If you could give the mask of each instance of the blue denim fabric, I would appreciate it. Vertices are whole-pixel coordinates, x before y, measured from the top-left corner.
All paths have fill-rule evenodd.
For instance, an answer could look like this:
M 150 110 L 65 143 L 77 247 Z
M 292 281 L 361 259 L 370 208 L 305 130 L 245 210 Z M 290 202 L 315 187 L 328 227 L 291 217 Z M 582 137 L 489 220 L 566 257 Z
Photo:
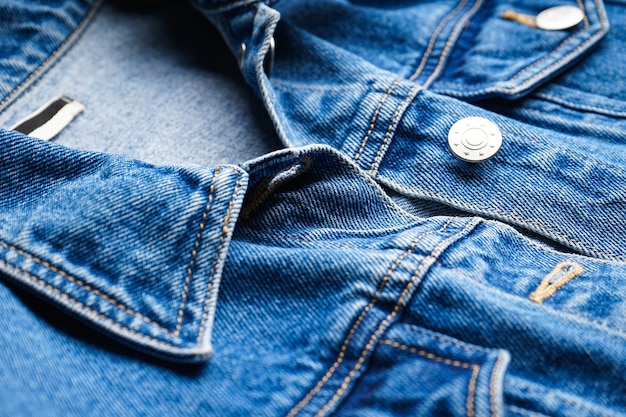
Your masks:
M 90 86 L 75 89 L 103 111 L 79 116 L 53 144 L 0 129 L 0 320 L 0 416 L 81 416 L 244 415 L 319 416 L 626 416 L 626 160 L 622 125 L 625 13 L 620 2 L 582 1 L 585 20 L 567 31 L 547 32 L 500 17 L 507 10 L 533 15 L 547 7 L 545 2 L 413 1 L 299 1 L 265 2 L 196 0 L 195 6 L 217 26 L 234 56 L 240 58 L 243 76 L 265 107 L 286 149 L 235 165 L 222 164 L 230 156 L 235 164 L 261 150 L 228 149 L 236 135 L 219 139 L 208 130 L 204 149 L 177 153 L 177 147 L 200 146 L 178 126 L 151 141 L 153 126 L 135 130 L 137 116 L 120 117 L 113 94 L 99 105 Z M 0 123 L 15 121 L 20 113 L 80 72 L 87 47 L 119 37 L 101 35 L 109 25 L 126 19 L 112 8 L 67 0 L 49 7 L 6 3 L 1 15 L 21 16 L 5 26 L 0 42 L 1 95 Z M 211 82 L 174 60 L 142 67 L 140 57 L 111 80 L 111 85 L 136 87 L 132 69 L 141 66 L 147 80 L 171 78 L 172 85 L 156 87 L 145 95 L 172 99 L 135 99 L 148 114 L 182 111 L 186 91 L 169 87 Z M 503 133 L 503 148 L 493 159 L 474 165 L 456 160 L 447 147 L 447 132 L 457 119 L 479 115 L 497 124 Z M 234 109 L 227 98 L 193 102 L 223 121 Z M 239 111 L 236 117 L 268 139 L 267 124 Z M 95 70 L 83 75 L 93 85 L 108 85 Z M 121 127 L 96 129 L 117 113 Z M 168 15 L 174 6 L 155 6 L 150 13 Z M 29 31 L 20 30 L 24 21 L 39 23 Z M 272 37 L 277 48 L 271 63 Z

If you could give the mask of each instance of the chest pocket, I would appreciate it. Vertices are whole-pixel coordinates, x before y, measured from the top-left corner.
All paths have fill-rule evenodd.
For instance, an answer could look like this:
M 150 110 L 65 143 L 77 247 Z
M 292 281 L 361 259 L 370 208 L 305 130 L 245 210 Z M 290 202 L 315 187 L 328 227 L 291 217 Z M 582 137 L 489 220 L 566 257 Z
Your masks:
M 455 339 L 411 325 L 398 325 L 391 328 L 379 343 L 368 369 L 350 395 L 337 411 L 337 415 L 344 416 L 364 415 L 368 413 L 379 416 L 498 416 L 503 415 L 503 381 L 510 355 L 504 350 L 488 349 L 464 343 Z
M 438 64 L 422 82 L 426 87 L 443 94 L 473 100 L 496 96 L 510 98 L 521 97 L 568 68 L 582 57 L 606 35 L 609 26 L 604 7 L 600 0 L 586 1 L 565 0 L 547 3 L 539 0 L 527 1 L 501 2 L 497 4 L 483 4 L 482 0 L 475 0 L 475 13 L 469 16 L 456 36 L 452 33 L 438 57 Z M 578 7 L 583 13 L 582 21 L 572 27 L 559 30 L 546 30 L 534 26 L 534 17 L 545 10 L 557 6 Z M 550 18 L 558 28 L 558 15 Z

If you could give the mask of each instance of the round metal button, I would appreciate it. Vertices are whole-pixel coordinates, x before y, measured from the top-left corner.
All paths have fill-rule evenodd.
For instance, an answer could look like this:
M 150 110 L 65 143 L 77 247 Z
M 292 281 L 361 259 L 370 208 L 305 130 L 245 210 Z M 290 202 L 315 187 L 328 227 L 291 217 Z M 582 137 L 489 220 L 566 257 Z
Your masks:
M 500 130 L 493 122 L 481 117 L 468 117 L 457 121 L 451 128 L 448 134 L 448 143 L 451 150 L 455 156 L 467 162 L 475 163 L 484 161 L 495 155 L 501 147 L 502 143 L 502 135 Z
M 542 11 L 536 16 L 535 23 L 538 28 L 546 30 L 566 30 L 572 28 L 584 20 L 584 14 L 578 7 L 571 5 L 565 5 L 561 6 L 552 7 Z

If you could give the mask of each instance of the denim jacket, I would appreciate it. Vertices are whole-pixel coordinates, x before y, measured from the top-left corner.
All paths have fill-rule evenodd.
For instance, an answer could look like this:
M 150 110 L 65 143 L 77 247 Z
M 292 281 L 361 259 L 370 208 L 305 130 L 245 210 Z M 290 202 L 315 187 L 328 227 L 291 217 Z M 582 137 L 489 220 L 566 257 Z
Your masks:
M 620 0 L 573 0 L 311 1 L 195 0 L 193 9 L 180 3 L 126 6 L 90 0 L 23 1 L 1 0 L 0 9 L 0 193 L 0 416 L 75 416 L 251 415 L 310 416 L 626 416 L 626 52 L 626 8 Z M 62 93 L 84 103 L 86 109 L 51 142 L 30 137 L 11 128 L 49 98 Z M 454 155 L 456 122 L 489 135 L 501 134 L 501 147 L 491 158 L 474 164 Z M 207 22 L 217 28 L 232 56 L 220 74 L 207 77 L 198 49 L 211 33 Z M 535 18 L 546 9 L 568 5 L 582 12 L 580 20 L 557 30 L 542 29 Z M 274 133 L 286 148 L 272 153 Z

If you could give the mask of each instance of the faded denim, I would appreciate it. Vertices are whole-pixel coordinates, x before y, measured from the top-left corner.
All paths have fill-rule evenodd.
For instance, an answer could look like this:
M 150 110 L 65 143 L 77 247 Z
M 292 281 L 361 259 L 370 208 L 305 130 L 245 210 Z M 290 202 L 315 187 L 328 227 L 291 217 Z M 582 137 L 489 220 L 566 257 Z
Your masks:
M 546 2 L 412 1 L 229 2 L 197 0 L 194 6 L 218 28 L 235 58 L 241 58 L 242 75 L 266 109 L 285 150 L 260 155 L 274 147 L 266 125 L 233 108 L 229 97 L 193 101 L 219 121 L 235 116 L 264 138 L 255 150 L 237 151 L 227 128 L 198 121 L 192 140 L 184 138 L 185 127 L 170 124 L 159 138 L 151 129 L 134 129 L 133 114 L 101 104 L 102 111 L 82 114 L 52 144 L 1 129 L 0 180 L 0 317 L 4 325 L 0 337 L 0 415 L 134 415 L 603 416 L 626 415 L 626 195 L 623 108 L 625 10 L 620 2 L 581 1 L 586 19 L 572 30 L 548 32 L 500 18 L 506 9 L 533 15 L 547 7 Z M 67 0 L 47 7 L 7 1 L 0 6 L 2 16 L 20 16 L 1 28 L 1 122 L 7 124 L 59 85 L 70 87 L 82 41 L 96 43 L 105 19 L 124 19 L 111 5 Z M 493 159 L 479 164 L 460 162 L 450 153 L 445 136 L 454 122 L 468 116 L 487 117 L 503 131 L 503 148 Z M 173 61 L 143 68 L 149 81 L 168 73 L 173 83 L 157 87 L 154 101 L 139 99 L 147 112 L 182 111 L 188 104 L 177 86 L 211 81 Z M 119 64 L 125 74 L 111 78 L 133 84 L 132 65 Z M 179 152 L 177 148 L 196 145 L 202 126 L 207 130 L 205 145 Z M 115 116 L 128 128 L 106 128 L 106 120 Z M 154 5 L 151 13 L 171 13 L 173 6 Z M 21 31 L 25 16 L 39 24 Z M 276 46 L 273 63 L 269 57 L 273 37 Z M 89 99 L 89 87 L 75 90 Z

